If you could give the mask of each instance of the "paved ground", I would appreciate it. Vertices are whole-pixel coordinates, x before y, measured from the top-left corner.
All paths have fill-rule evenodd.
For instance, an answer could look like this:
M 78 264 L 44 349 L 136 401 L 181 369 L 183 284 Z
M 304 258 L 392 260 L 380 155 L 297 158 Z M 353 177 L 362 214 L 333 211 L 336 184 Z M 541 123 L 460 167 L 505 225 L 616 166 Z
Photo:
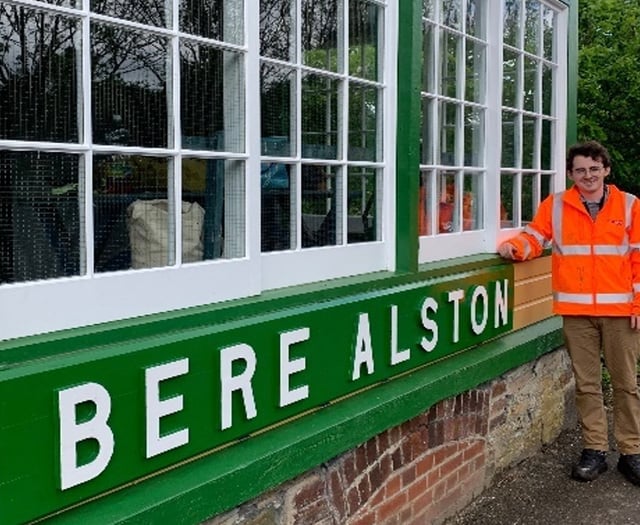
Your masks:
M 577 427 L 561 434 L 557 441 L 546 447 L 537 455 L 510 469 L 497 479 L 494 484 L 460 514 L 446 523 L 452 525 L 603 525 L 640 524 L 640 488 L 629 483 L 616 469 L 618 454 L 614 451 L 608 454 L 609 470 L 593 482 L 583 483 L 572 480 L 569 476 L 572 464 L 580 456 L 581 446 L 580 431 Z

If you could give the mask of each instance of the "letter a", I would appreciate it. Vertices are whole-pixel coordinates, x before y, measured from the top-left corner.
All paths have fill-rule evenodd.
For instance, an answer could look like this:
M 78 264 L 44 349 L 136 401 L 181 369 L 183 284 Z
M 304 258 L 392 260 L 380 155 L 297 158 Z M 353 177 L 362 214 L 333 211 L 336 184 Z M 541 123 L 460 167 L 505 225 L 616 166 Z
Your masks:
M 360 378 L 360 370 L 362 365 L 366 364 L 368 374 L 372 374 L 374 370 L 373 350 L 372 347 L 369 320 L 368 314 L 362 312 L 359 316 L 358 328 L 356 344 L 354 350 L 354 359 L 352 375 L 352 380 L 354 381 Z

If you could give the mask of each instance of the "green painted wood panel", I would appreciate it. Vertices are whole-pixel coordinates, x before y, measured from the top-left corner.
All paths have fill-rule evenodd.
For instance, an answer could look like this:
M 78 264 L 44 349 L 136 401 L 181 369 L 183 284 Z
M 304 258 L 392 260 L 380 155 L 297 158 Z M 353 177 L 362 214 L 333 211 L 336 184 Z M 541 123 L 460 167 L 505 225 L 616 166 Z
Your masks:
M 92 497 L 231 443 L 246 439 L 278 423 L 300 415 L 508 332 L 512 328 L 513 266 L 499 265 L 414 281 L 277 310 L 265 303 L 261 312 L 219 321 L 212 317 L 207 325 L 151 336 L 110 341 L 105 339 L 102 344 L 5 368 L 0 376 L 0 443 L 4 444 L 0 464 L 0 516 L 2 523 L 20 523 Z M 149 420 L 159 422 L 159 439 L 172 439 L 188 431 L 187 441 L 150 457 L 146 450 L 150 405 L 177 402 L 181 405 Z M 88 465 L 96 465 L 107 448 L 100 435 L 113 438 L 113 453 L 95 475 L 63 490 L 61 478 Z M 147 373 L 164 365 L 185 368 L 158 382 L 158 394 L 152 393 Z M 82 387 L 101 392 L 105 402 L 80 395 L 72 406 L 60 401 Z M 62 447 L 73 460 L 72 467 L 61 468 Z M 287 347 L 288 356 L 283 358 L 282 342 L 293 335 L 293 343 Z M 30 505 L 15 504 L 23 500 L 30 493 Z M 71 426 L 61 425 L 65 415 Z

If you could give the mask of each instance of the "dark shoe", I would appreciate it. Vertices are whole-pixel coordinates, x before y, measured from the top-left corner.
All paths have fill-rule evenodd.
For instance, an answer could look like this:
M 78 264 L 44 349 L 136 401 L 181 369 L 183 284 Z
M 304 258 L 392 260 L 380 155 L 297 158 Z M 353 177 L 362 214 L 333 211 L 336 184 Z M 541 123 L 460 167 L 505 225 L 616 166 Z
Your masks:
M 620 472 L 625 476 L 627 480 L 636 485 L 640 485 L 640 454 L 631 454 L 629 455 L 620 455 L 617 467 Z
M 606 462 L 606 452 L 590 449 L 583 449 L 580 460 L 573 468 L 571 473 L 571 477 L 580 481 L 594 481 L 599 475 L 607 470 L 608 466 Z M 638 465 L 638 473 L 640 476 L 640 462 Z

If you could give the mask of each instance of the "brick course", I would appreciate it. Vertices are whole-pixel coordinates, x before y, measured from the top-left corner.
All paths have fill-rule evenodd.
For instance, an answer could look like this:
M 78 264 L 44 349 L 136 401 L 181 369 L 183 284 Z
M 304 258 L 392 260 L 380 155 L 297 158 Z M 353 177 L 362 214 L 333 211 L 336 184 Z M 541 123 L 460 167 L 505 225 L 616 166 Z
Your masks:
M 368 441 L 256 499 L 209 521 L 207 525 L 422 525 L 441 523 L 465 506 L 488 486 L 497 472 L 519 461 L 559 434 L 575 417 L 565 416 L 574 409 L 568 405 L 573 387 L 569 362 L 564 350 L 559 350 L 471 390 L 441 401 L 413 419 L 373 437 Z

